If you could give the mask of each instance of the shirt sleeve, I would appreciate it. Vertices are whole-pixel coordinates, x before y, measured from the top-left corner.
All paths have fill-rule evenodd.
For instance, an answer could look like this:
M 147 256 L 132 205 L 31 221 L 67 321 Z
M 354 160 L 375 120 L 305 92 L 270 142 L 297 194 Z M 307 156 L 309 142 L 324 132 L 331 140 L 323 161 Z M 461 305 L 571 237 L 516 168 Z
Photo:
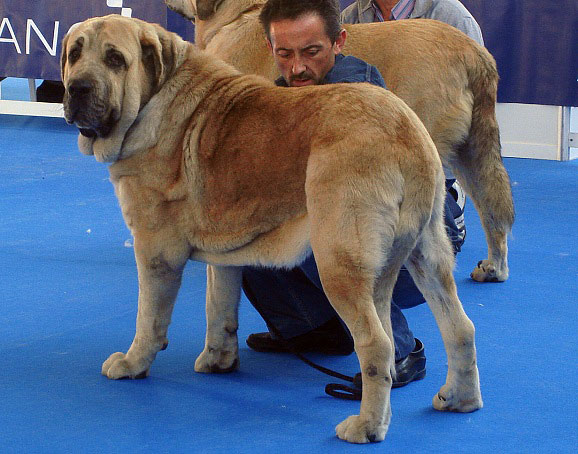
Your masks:
M 369 76 L 367 80 L 368 83 L 387 89 L 385 82 L 381 74 L 377 68 L 371 65 L 368 65 L 370 69 Z
M 458 29 L 481 45 L 484 45 L 481 29 L 475 19 L 463 5 L 459 3 L 454 3 L 447 1 L 440 1 L 429 11 L 421 17 L 425 18 L 434 19 L 448 24 Z
M 481 45 L 484 46 L 484 42 L 481 30 L 478 24 L 473 17 L 464 17 L 460 24 L 453 25 Z
M 345 8 L 341 13 L 341 17 L 340 18 L 342 23 L 345 24 L 352 24 L 359 23 L 359 18 L 358 16 L 357 5 L 355 1 L 354 3 Z

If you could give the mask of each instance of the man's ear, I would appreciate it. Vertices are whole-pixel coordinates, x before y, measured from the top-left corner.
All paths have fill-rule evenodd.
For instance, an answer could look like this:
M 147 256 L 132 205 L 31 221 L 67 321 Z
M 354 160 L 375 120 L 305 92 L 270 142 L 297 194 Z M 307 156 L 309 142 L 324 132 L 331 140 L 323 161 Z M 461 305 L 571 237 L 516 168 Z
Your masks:
M 340 53 L 341 53 L 342 50 L 345 44 L 347 37 L 347 33 L 345 29 L 342 29 L 339 34 L 334 44 L 334 50 L 336 55 Z
M 270 40 L 266 35 L 265 39 L 267 46 L 270 52 L 273 53 L 273 47 L 271 42 Z

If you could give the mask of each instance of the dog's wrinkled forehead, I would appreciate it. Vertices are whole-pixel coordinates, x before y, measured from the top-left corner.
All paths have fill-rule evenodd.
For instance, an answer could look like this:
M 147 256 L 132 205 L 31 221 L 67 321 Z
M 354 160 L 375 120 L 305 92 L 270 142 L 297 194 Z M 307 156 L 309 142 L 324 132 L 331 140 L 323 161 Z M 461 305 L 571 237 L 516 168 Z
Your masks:
M 81 23 L 76 24 L 69 30 L 66 51 L 72 64 L 81 57 L 82 53 L 89 51 L 100 53 L 113 49 L 122 53 L 125 59 L 129 60 L 131 59 L 134 47 L 138 42 L 138 38 L 130 22 L 119 18 L 109 16 L 104 18 L 96 18 L 87 20 Z

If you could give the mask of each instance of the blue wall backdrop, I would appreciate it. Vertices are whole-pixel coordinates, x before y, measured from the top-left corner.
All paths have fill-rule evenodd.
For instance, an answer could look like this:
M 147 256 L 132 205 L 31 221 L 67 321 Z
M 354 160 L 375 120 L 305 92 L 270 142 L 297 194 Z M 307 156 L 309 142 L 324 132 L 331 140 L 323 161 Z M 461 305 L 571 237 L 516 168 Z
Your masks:
M 461 0 L 479 23 L 488 49 L 496 59 L 500 76 L 498 98 L 499 102 L 510 102 L 536 104 L 578 106 L 578 0 Z M 354 0 L 340 0 L 342 7 L 350 5 Z
M 541 0 L 461 0 L 478 20 L 482 29 L 487 47 L 496 59 L 501 79 L 498 96 L 499 102 L 511 102 L 578 106 L 578 0 L 545 1 Z M 191 40 L 193 36 L 192 26 L 166 8 L 162 0 L 85 0 L 73 3 L 68 0 L 38 0 L 34 2 L 26 2 L 19 0 L 0 0 L 0 76 L 24 77 L 55 80 L 60 78 L 58 60 L 61 39 L 72 24 L 90 17 L 121 12 L 123 8 L 130 8 L 132 16 L 159 23 Z M 341 0 L 342 7 L 349 5 L 354 0 Z
M 490 1 L 476 0 L 463 0 L 462 2 L 476 18 L 482 29 L 486 46 L 496 59 L 501 78 L 498 95 L 499 101 L 557 105 L 578 106 L 578 0 L 494 0 Z

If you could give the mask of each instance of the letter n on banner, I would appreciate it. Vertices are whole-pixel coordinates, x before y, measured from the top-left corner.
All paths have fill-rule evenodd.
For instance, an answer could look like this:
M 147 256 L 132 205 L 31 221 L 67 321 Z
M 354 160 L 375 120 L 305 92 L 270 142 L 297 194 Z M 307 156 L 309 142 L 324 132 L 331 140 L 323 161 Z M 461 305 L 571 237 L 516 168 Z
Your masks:
M 40 39 L 43 44 L 51 56 L 56 56 L 58 35 L 59 27 L 59 21 L 54 21 L 54 30 L 53 35 L 52 46 L 49 45 L 44 36 L 40 31 L 32 19 L 27 19 L 26 38 L 26 54 L 30 54 L 30 41 L 32 29 Z

